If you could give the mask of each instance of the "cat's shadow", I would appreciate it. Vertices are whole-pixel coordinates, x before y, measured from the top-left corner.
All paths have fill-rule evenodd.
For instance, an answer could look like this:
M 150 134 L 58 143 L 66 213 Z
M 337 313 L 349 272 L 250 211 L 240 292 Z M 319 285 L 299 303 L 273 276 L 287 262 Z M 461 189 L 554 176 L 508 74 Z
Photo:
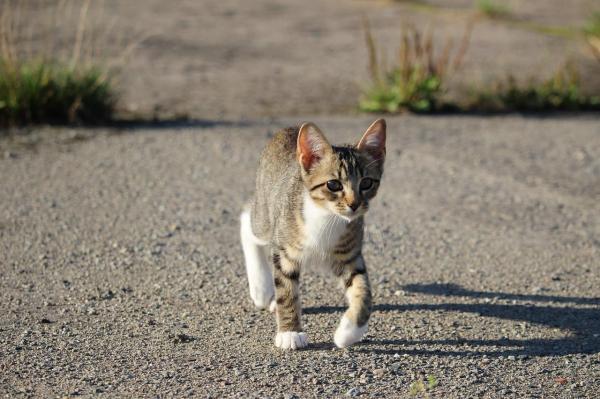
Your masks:
M 600 353 L 600 298 L 566 297 L 543 295 L 522 295 L 497 292 L 484 292 L 467 290 L 459 286 L 450 284 L 414 284 L 402 287 L 406 292 L 447 297 L 448 301 L 440 303 L 383 304 L 374 305 L 373 312 L 403 312 L 407 311 L 462 312 L 477 314 L 481 317 L 486 317 L 525 322 L 561 330 L 559 338 L 532 338 L 514 339 L 504 338 L 496 339 L 486 338 L 485 328 L 481 329 L 482 338 L 470 339 L 455 338 L 411 340 L 399 339 L 367 339 L 351 350 L 393 354 L 409 354 L 447 356 L 485 355 L 490 356 L 550 356 L 574 354 L 589 354 Z M 346 310 L 342 307 L 323 306 L 306 308 L 302 311 L 306 314 L 340 313 Z M 310 346 L 314 350 L 331 349 L 332 344 L 318 343 Z M 461 297 L 471 303 L 457 303 L 449 301 L 451 297 Z M 543 304 L 548 302 L 565 306 L 554 306 Z M 501 299 L 505 303 L 492 303 Z M 497 331 L 492 331 L 493 336 L 497 336 Z

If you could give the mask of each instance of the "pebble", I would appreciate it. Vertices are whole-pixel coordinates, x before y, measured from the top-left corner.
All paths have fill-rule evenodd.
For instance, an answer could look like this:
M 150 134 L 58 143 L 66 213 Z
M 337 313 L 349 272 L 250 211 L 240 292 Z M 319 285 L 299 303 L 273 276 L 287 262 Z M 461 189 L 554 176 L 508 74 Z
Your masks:
M 171 338 L 173 342 L 173 343 L 178 344 L 187 343 L 191 342 L 195 340 L 195 338 L 186 334 L 182 333 L 180 333 L 173 336 L 172 334 Z
M 359 389 L 355 387 L 352 388 L 346 392 L 346 396 L 355 397 L 359 395 L 360 393 Z
M 386 370 L 381 368 L 379 369 L 375 369 L 373 372 L 373 374 L 377 377 L 382 377 L 385 373 Z
M 397 374 L 401 372 L 401 363 L 397 362 L 390 365 L 390 369 L 393 373 Z

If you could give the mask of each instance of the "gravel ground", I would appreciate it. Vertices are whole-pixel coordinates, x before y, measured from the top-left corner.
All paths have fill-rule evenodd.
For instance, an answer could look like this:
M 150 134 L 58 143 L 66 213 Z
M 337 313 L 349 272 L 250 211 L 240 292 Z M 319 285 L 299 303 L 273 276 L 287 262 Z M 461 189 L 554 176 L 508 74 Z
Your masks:
M 7 397 L 52 397 L 73 395 L 137 397 L 371 397 L 596 398 L 600 384 L 600 118 L 597 114 L 568 117 L 406 117 L 389 119 L 389 153 L 383 186 L 369 214 L 365 255 L 374 285 L 375 308 L 366 341 L 345 351 L 334 348 L 332 336 L 343 309 L 343 297 L 335 282 L 321 273 L 307 272 L 303 280 L 304 319 L 311 343 L 307 350 L 283 353 L 273 346 L 275 326 L 272 315 L 253 309 L 248 295 L 238 236 L 238 212 L 251 191 L 259 151 L 273 130 L 299 121 L 292 119 L 125 131 L 40 131 L 35 136 L 44 144 L 23 146 L 15 139 L 1 141 L 0 196 L 0 395 Z M 371 118 L 323 117 L 314 119 L 337 142 L 358 138 Z

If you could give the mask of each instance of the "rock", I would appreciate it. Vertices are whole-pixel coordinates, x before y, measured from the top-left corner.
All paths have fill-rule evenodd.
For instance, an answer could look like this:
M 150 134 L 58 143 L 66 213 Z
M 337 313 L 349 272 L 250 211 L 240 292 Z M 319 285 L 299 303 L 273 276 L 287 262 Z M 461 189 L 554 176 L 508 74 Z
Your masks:
M 176 344 L 188 343 L 193 341 L 196 339 L 193 337 L 183 333 L 178 333 L 180 334 L 172 335 L 170 336 L 173 342 Z
M 401 372 L 401 363 L 397 362 L 390 365 L 390 369 L 393 373 L 398 374 L 402 373 Z
M 359 395 L 360 393 L 359 389 L 355 387 L 354 387 L 347 391 L 345 395 L 351 397 L 355 397 Z
M 101 293 L 100 298 L 104 300 L 110 300 L 114 298 L 115 296 L 114 292 L 110 289 L 106 291 Z
M 382 368 L 378 369 L 375 369 L 373 372 L 374 376 L 378 377 L 382 377 L 385 374 L 386 370 Z

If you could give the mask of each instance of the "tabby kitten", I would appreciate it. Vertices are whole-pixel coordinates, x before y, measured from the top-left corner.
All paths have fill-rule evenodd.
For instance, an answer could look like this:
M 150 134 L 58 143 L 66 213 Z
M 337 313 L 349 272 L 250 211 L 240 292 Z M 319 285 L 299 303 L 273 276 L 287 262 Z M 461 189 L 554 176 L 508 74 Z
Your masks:
M 361 252 L 363 236 L 363 217 L 368 209 L 369 202 L 376 194 L 382 177 L 385 154 L 386 122 L 380 118 L 370 126 L 356 145 L 332 146 L 314 124 L 306 123 L 298 128 L 288 128 L 276 134 L 263 151 L 256 178 L 256 190 L 253 199 L 241 215 L 241 237 L 250 289 L 250 294 L 256 306 L 276 312 L 277 323 L 276 346 L 283 349 L 297 349 L 307 346 L 308 340 L 302 328 L 299 292 L 299 279 L 301 271 L 307 264 L 316 264 L 329 269 L 342 281 L 349 306 L 334 335 L 334 343 L 341 348 L 357 343 L 366 332 L 371 309 L 371 292 L 365 263 Z

